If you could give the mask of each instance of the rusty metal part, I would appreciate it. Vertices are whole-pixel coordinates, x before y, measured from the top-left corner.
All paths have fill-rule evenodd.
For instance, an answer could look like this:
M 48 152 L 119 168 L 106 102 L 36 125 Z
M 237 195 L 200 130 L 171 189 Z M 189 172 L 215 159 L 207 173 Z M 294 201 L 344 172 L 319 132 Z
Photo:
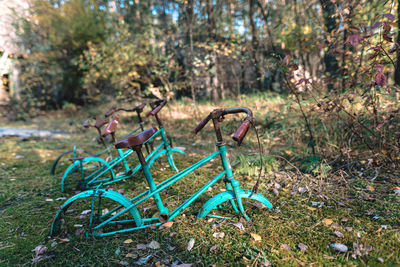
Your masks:
M 166 104 L 167 103 L 166 99 L 158 99 L 160 100 L 156 100 L 150 103 L 150 105 L 152 108 L 152 110 L 147 113 L 146 117 L 149 117 L 151 115 L 155 116 Z
M 146 117 L 150 117 L 148 116 L 152 115 L 155 117 L 159 127 L 163 127 L 163 125 L 159 117 L 158 116 L 158 112 L 166 105 L 167 101 L 166 99 L 159 99 L 150 103 L 150 105 L 152 108 L 152 110 L 147 113 L 146 116 Z
M 195 127 L 193 131 L 196 134 L 204 128 L 208 121 L 213 120 L 214 127 L 217 137 L 218 141 L 220 142 L 222 141 L 222 137 L 220 132 L 220 128 L 217 122 L 223 122 L 224 116 L 228 114 L 245 113 L 247 114 L 245 120 L 236 132 L 233 139 L 240 145 L 242 142 L 246 134 L 250 124 L 253 120 L 253 115 L 251 110 L 245 107 L 239 107 L 237 108 L 215 109 L 204 119 Z
M 223 121 L 225 115 L 230 114 L 242 113 L 246 113 L 247 115 L 241 125 L 237 130 L 233 136 L 233 140 L 237 142 L 238 146 L 240 146 L 244 139 L 250 127 L 253 126 L 255 130 L 257 139 L 259 152 L 260 156 L 260 168 L 258 177 L 257 181 L 252 190 L 250 197 L 254 194 L 257 194 L 258 189 L 262 173 L 263 167 L 263 159 L 262 157 L 263 153 L 261 144 L 257 129 L 255 126 L 253 115 L 251 110 L 245 107 L 240 107 L 238 108 L 215 109 L 195 127 L 193 131 L 196 134 L 203 129 L 206 124 L 211 120 L 213 121 L 214 127 L 218 141 L 217 145 L 223 143 L 222 137 L 220 129 L 219 122 Z
M 116 112 L 121 111 L 130 112 L 134 112 L 135 110 L 138 114 L 142 112 L 143 112 L 144 106 L 145 108 L 146 103 L 143 103 L 139 105 L 132 108 L 114 107 L 113 107 L 108 111 L 105 113 L 105 117 L 109 117 L 110 116 Z
M 263 167 L 263 151 L 260 140 L 257 128 L 256 129 L 254 121 L 250 121 L 250 122 L 254 129 L 255 130 L 258 144 L 259 151 L 260 157 L 260 165 L 259 174 L 256 183 L 253 187 L 252 191 L 250 195 L 250 197 L 254 195 L 252 194 L 257 194 L 259 185 L 261 178 Z

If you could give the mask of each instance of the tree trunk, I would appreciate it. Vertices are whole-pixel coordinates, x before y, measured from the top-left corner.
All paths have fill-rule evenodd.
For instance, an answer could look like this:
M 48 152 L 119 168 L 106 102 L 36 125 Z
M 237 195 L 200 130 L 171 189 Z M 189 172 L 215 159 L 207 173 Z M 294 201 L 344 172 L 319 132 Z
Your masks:
M 325 71 L 328 75 L 330 79 L 328 85 L 328 90 L 333 90 L 335 81 L 337 79 L 339 67 L 338 62 L 336 58 L 333 53 L 334 48 L 332 44 L 331 45 L 327 39 L 326 44 L 328 45 L 328 49 L 324 55 Z M 324 19 L 325 21 L 325 26 L 327 29 L 327 34 L 331 35 L 334 30 L 338 27 L 336 20 L 333 16 L 336 12 L 336 8 L 334 4 L 331 0 L 320 0 L 321 5 Z
M 256 0 L 249 0 L 249 15 L 250 29 L 252 38 L 251 42 L 252 46 L 252 62 L 254 66 L 255 70 L 256 79 L 256 83 L 255 83 L 258 90 L 262 90 L 262 80 L 260 67 L 259 63 L 257 59 L 258 43 L 259 43 L 256 28 L 256 24 L 254 20 L 254 19 Z
M 397 51 L 397 56 L 395 72 L 395 83 L 396 85 L 400 85 L 400 52 L 398 49 Z M 398 24 L 398 28 L 400 28 L 400 0 L 398 1 L 397 10 L 397 14 L 398 18 L 397 22 Z M 399 30 L 397 37 L 397 44 L 400 44 L 400 32 Z
M 187 59 L 188 57 L 187 64 L 189 69 L 190 83 L 191 94 L 193 102 L 195 107 L 194 112 L 195 110 L 195 117 L 197 116 L 196 95 L 195 89 L 193 83 L 193 75 L 194 77 L 193 68 L 193 16 L 194 12 L 193 5 L 193 0 L 188 0 L 186 8 L 186 14 L 185 18 L 187 27 L 186 38 L 186 45 L 190 45 L 188 51 L 186 48 L 187 54 L 186 52 Z
M 216 66 L 217 61 L 216 59 L 217 55 L 210 49 L 209 52 L 208 56 L 209 56 L 210 63 L 208 67 L 209 81 L 209 86 L 211 86 L 211 98 L 212 102 L 217 103 L 219 102 L 219 97 L 218 90 L 219 82 L 217 72 L 217 64 Z M 215 41 L 216 37 L 216 28 L 214 14 L 213 2 L 212 0 L 208 0 L 207 3 L 207 12 L 208 30 L 209 40 L 208 40 L 210 43 Z

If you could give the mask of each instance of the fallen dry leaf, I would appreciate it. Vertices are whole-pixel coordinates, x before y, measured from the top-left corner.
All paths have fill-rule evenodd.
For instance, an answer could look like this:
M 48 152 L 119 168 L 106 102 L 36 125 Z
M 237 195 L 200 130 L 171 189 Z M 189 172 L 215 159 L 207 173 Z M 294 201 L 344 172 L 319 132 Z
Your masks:
M 394 190 L 394 194 L 396 195 L 400 195 L 400 187 L 394 187 L 393 190 Z
M 222 238 L 226 235 L 222 232 L 218 232 L 220 233 L 214 233 L 213 236 L 215 238 Z
M 307 206 L 307 209 L 311 211 L 314 211 L 318 209 L 315 208 Z
M 236 226 L 236 227 L 240 229 L 238 230 L 245 230 L 245 229 L 242 223 L 240 222 L 235 222 L 237 223 L 232 223 L 232 225 Z
M 268 207 L 262 203 L 258 202 L 254 202 L 256 203 L 251 203 L 251 205 L 258 208 L 259 209 L 265 209 Z
M 140 250 L 144 250 L 147 249 L 147 245 L 143 244 L 137 244 L 136 247 L 136 249 Z
M 176 232 L 171 232 L 169 235 L 169 237 L 172 237 L 176 235 L 178 233 Z
M 298 190 L 299 193 L 302 194 L 308 191 L 308 189 L 304 187 L 299 187 Z
M 331 225 L 333 222 L 333 220 L 331 219 L 325 218 L 322 220 L 323 224 L 325 224 L 327 226 Z
M 152 256 L 153 258 L 153 254 L 149 254 L 151 255 L 148 255 L 139 259 L 139 260 L 135 262 L 136 265 L 140 265 L 139 266 L 147 263 Z
M 129 244 L 133 242 L 133 240 L 132 239 L 128 239 L 126 240 L 122 243 Z
M 278 196 L 279 194 L 279 193 L 278 189 L 274 188 L 272 190 L 275 195 Z
M 65 243 L 71 241 L 67 238 L 63 239 L 60 239 L 60 241 L 61 243 Z
M 215 245 L 211 247 L 209 251 L 213 251 L 217 249 L 217 247 L 219 246 Z
M 137 258 L 138 255 L 136 254 L 129 253 L 125 255 L 125 257 L 130 258 Z
M 339 243 L 334 243 L 330 244 L 330 247 L 334 250 L 342 253 L 346 253 L 348 251 L 348 247 L 346 245 Z
M 48 249 L 47 247 L 43 245 L 41 245 L 37 246 L 35 249 L 31 250 L 36 253 L 34 254 L 37 256 L 43 255 Z
M 169 221 L 169 222 L 163 224 L 158 228 L 161 229 L 167 229 L 171 227 L 172 227 L 173 223 L 173 221 Z
M 89 210 L 85 210 L 81 212 L 81 215 L 85 215 L 90 213 L 91 212 L 90 208 Z
M 187 248 L 188 251 L 191 251 L 194 245 L 195 241 L 193 238 L 191 238 L 188 243 Z
M 256 241 L 261 241 L 262 239 L 260 235 L 254 233 L 250 233 L 251 237 Z
M 342 233 L 339 231 L 334 231 L 334 233 L 337 237 L 341 238 L 344 237 L 343 233 Z
M 330 226 L 335 229 L 338 229 L 340 226 L 336 223 L 332 223 Z
M 159 249 L 160 247 L 160 246 L 159 242 L 153 240 L 146 246 L 152 249 Z
M 369 191 L 373 192 L 374 190 L 374 188 L 372 186 L 368 185 L 366 187 Z
M 298 246 L 299 249 L 304 252 L 307 250 L 308 246 L 302 243 L 299 243 Z
M 291 250 L 290 246 L 286 244 L 281 244 L 281 247 L 286 250 Z

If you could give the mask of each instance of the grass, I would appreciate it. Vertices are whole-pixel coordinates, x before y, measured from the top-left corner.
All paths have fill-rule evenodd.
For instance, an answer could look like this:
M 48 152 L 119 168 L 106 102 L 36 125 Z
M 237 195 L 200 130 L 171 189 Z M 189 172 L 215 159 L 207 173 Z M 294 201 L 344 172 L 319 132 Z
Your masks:
M 99 148 L 92 139 L 91 132 L 85 132 L 78 126 L 88 115 L 101 114 L 108 107 L 98 106 L 70 113 L 58 112 L 26 122 L 6 123 L 13 127 L 37 127 L 65 131 L 73 134 L 60 139 L 31 139 L 23 142 L 15 138 L 2 139 L 0 146 L 0 266 L 31 265 L 35 255 L 32 249 L 41 244 L 49 249 L 35 264 L 64 266 L 133 265 L 145 257 L 152 255 L 144 265 L 160 266 L 189 263 L 201 266 L 219 265 L 258 265 L 267 264 L 288 266 L 297 265 L 343 265 L 347 266 L 364 265 L 400 265 L 400 197 L 394 194 L 393 187 L 399 186 L 397 169 L 381 166 L 375 181 L 370 181 L 377 173 L 361 159 L 356 158 L 348 165 L 340 159 L 334 163 L 329 159 L 336 158 L 329 146 L 324 127 L 316 128 L 317 140 L 325 140 L 319 146 L 318 153 L 325 156 L 318 163 L 324 171 L 304 173 L 300 163 L 309 153 L 303 124 L 290 99 L 274 95 L 259 95 L 224 101 L 220 106 L 249 106 L 255 113 L 265 151 L 264 161 L 268 167 L 258 191 L 268 197 L 274 206 L 273 210 L 261 209 L 247 202 L 246 209 L 252 220 L 247 222 L 225 209 L 225 215 L 230 216 L 231 220 L 207 219 L 196 219 L 196 215 L 201 206 L 212 196 L 220 192 L 223 184 L 218 184 L 204 194 L 192 205 L 174 219 L 172 227 L 165 229 L 147 229 L 103 238 L 87 239 L 72 235 L 65 239 L 48 237 L 52 220 L 63 200 L 56 199 L 74 195 L 61 193 L 59 175 L 53 177 L 49 173 L 52 162 L 60 153 L 70 148 L 74 144 L 94 151 Z M 194 118 L 193 110 L 184 100 L 169 106 L 162 114 L 167 131 L 173 138 L 174 145 L 186 147 L 186 156 L 176 156 L 177 167 L 183 169 L 215 149 L 213 129 L 208 125 L 196 138 L 190 132 L 198 120 Z M 256 141 L 254 133 L 249 134 L 242 147 L 238 149 L 229 136 L 240 124 L 240 118 L 227 117 L 225 122 L 221 124 L 232 162 L 236 161 L 236 175 L 243 188 L 253 188 L 257 172 Z M 214 174 L 219 165 L 217 160 L 179 182 L 161 195 L 168 200 L 170 210 L 193 193 Z M 139 174 L 132 179 L 113 185 L 114 190 L 123 189 L 126 196 L 132 196 L 146 188 L 143 175 Z M 152 170 L 157 182 L 174 173 L 165 162 L 160 160 Z M 348 245 L 348 253 L 336 253 L 329 245 L 336 242 Z M 160 249 L 137 249 L 137 244 L 148 244 L 153 240 L 160 243 Z M 147 202 L 139 207 L 139 212 L 155 213 L 154 203 Z M 129 117 L 124 115 L 121 121 L 122 133 L 133 126 Z M 202 117 L 214 107 L 208 103 L 201 103 L 197 108 L 202 111 L 198 118 Z M 188 241 L 193 238 L 195 242 L 192 251 L 187 250 Z M 241 230 L 232 223 L 242 222 L 245 229 Z M 214 238 L 213 233 L 224 233 L 224 238 Z M 300 242 L 308 247 L 305 252 L 298 248 Z M 256 241 L 251 234 L 258 234 L 262 240 Z M 133 156 L 130 163 L 138 163 Z M 133 243 L 123 243 L 128 239 L 132 239 Z

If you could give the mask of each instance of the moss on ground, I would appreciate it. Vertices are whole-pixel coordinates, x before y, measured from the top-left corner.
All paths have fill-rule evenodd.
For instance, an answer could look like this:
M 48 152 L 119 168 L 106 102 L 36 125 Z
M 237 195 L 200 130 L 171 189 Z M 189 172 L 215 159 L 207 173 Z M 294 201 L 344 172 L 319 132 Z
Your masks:
M 246 105 L 254 110 L 259 124 L 264 146 L 269 155 L 265 162 L 271 165 L 263 178 L 259 192 L 267 196 L 274 205 L 274 210 L 261 209 L 247 202 L 246 210 L 252 219 L 249 223 L 238 216 L 233 216 L 230 209 L 222 210 L 231 220 L 207 219 L 196 219 L 196 215 L 201 206 L 213 195 L 220 192 L 223 185 L 218 184 L 199 198 L 195 203 L 174 219 L 172 227 L 165 229 L 148 229 L 103 238 L 87 239 L 72 235 L 66 240 L 48 237 L 52 220 L 62 201 L 57 198 L 70 197 L 74 193 L 64 194 L 59 191 L 61 170 L 69 163 L 63 164 L 55 178 L 49 174 L 52 161 L 62 152 L 70 148 L 74 143 L 91 151 L 98 149 L 90 132 L 86 132 L 75 125 L 84 119 L 83 114 L 93 115 L 108 107 L 95 107 L 67 116 L 60 112 L 24 123 L 24 127 L 33 127 L 40 124 L 43 128 L 69 130 L 73 135 L 62 139 L 34 140 L 20 141 L 16 138 L 1 139 L 0 147 L 0 266 L 31 265 L 34 257 L 33 249 L 42 243 L 49 249 L 36 264 L 41 265 L 84 266 L 107 265 L 132 265 L 147 256 L 152 255 L 145 264 L 156 266 L 189 263 L 201 266 L 218 265 L 245 265 L 260 266 L 269 262 L 273 265 L 291 266 L 296 265 L 319 266 L 342 265 L 348 266 L 369 265 L 400 265 L 400 197 L 394 194 L 393 188 L 399 186 L 398 171 L 387 167 L 379 167 L 379 173 L 354 158 L 355 168 L 342 168 L 345 163 L 337 165 L 325 163 L 333 167 L 324 172 L 306 174 L 299 171 L 295 166 L 300 167 L 300 157 L 307 153 L 307 145 L 301 120 L 291 109 L 285 97 L 257 96 L 239 100 L 239 104 L 228 100 L 220 106 Z M 214 151 L 214 136 L 211 127 L 206 127 L 196 138 L 190 133 L 196 122 L 184 102 L 170 104 L 170 112 L 164 111 L 163 116 L 167 131 L 172 136 L 174 145 L 186 147 L 186 156 L 176 156 L 177 166 L 182 169 L 195 162 L 210 151 Z M 239 118 L 227 118 L 227 122 L 222 124 L 232 161 L 238 159 L 238 178 L 243 188 L 250 188 L 254 185 L 256 142 L 254 134 L 248 136 L 243 146 L 239 150 L 229 139 L 229 135 L 240 125 Z M 219 161 L 214 161 L 175 185 L 161 195 L 168 199 L 170 210 L 187 198 L 214 175 Z M 142 173 L 132 179 L 113 185 L 114 190 L 123 189 L 126 196 L 133 196 L 146 186 Z M 153 174 L 158 182 L 174 173 L 163 160 L 153 167 Z M 350 249 L 347 253 L 337 253 L 330 248 L 330 243 L 342 243 Z M 160 243 L 160 249 L 137 249 L 137 244 L 148 244 L 153 240 Z M 211 105 L 204 103 L 199 106 L 203 116 L 212 109 Z M 134 126 L 125 114 L 122 132 Z M 329 159 L 329 144 L 320 145 L 320 150 Z M 147 202 L 139 208 L 153 210 L 154 206 L 151 202 Z M 195 242 L 191 251 L 187 250 L 188 241 L 193 238 Z M 243 167 L 247 154 L 251 168 Z M 322 128 L 315 134 L 323 139 L 324 133 Z M 223 238 L 213 237 L 214 233 L 225 233 Z M 232 224 L 238 222 L 243 224 L 243 230 Z M 298 247 L 301 243 L 307 246 L 305 252 Z M 136 165 L 137 161 L 133 156 L 129 162 Z M 256 234 L 262 239 L 257 241 L 251 234 Z M 133 239 L 132 243 L 123 243 L 128 239 Z M 12 126 L 22 126 L 20 121 Z M 245 158 L 238 158 L 243 153 Z

